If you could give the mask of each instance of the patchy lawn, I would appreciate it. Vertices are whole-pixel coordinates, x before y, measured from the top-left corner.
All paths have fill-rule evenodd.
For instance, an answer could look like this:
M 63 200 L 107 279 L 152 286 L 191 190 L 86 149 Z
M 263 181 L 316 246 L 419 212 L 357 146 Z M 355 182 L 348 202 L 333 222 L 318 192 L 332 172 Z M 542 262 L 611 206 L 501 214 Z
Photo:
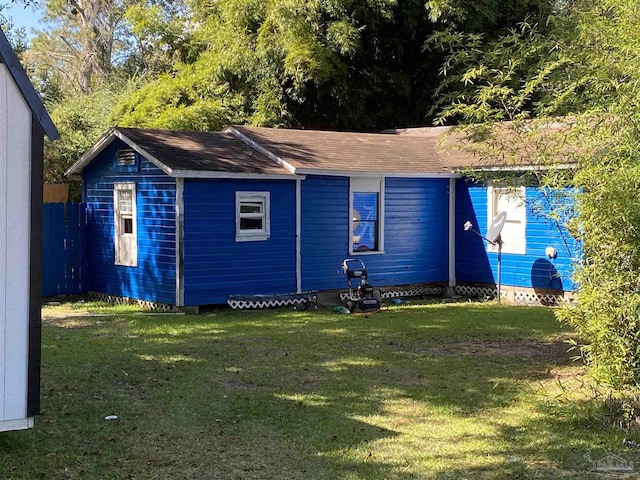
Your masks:
M 557 323 L 550 308 L 499 307 L 488 304 L 407 305 L 370 315 L 339 315 L 330 310 L 299 312 L 284 310 L 237 312 L 222 310 L 200 315 L 142 315 L 128 309 L 112 311 L 97 304 L 46 308 L 43 334 L 42 413 L 32 431 L 0 434 L 0 479 L 90 479 L 440 479 L 589 478 L 595 461 L 610 453 L 637 462 L 640 458 L 633 434 L 608 428 L 600 391 L 586 379 L 582 366 L 569 361 L 568 330 Z M 82 316 L 87 308 L 98 316 Z

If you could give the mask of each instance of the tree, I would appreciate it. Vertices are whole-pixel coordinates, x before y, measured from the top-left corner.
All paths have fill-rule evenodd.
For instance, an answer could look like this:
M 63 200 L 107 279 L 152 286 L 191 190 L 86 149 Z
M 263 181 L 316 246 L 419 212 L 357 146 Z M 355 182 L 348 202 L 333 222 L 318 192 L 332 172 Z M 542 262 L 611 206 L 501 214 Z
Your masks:
M 133 3 L 127 10 L 124 17 L 130 28 L 131 55 L 121 64 L 124 71 L 130 74 L 142 74 L 154 76 L 171 70 L 175 62 L 192 63 L 200 52 L 198 45 L 193 42 L 193 33 L 197 28 L 189 0 L 147 0 Z
M 424 38 L 438 29 L 454 25 L 462 31 L 487 30 L 486 38 L 493 38 L 529 10 L 536 19 L 546 8 L 546 0 L 483 0 L 479 3 L 460 0 L 424 4 L 422 0 L 183 0 L 41 0 L 49 27 L 34 38 L 25 58 L 31 77 L 52 111 L 60 113 L 62 124 L 78 125 L 85 139 L 95 139 L 92 126 L 98 119 L 84 107 L 94 102 L 102 120 L 129 126 L 203 130 L 218 130 L 232 123 L 251 123 L 261 125 L 374 131 L 392 126 L 424 125 L 438 79 L 434 74 L 443 52 L 422 50 Z M 79 149 L 63 143 L 48 150 L 51 178 L 56 178 Z M 111 109 L 93 94 L 101 92 L 114 103 Z M 135 92 L 122 86 L 136 84 Z M 18 0 L 29 5 L 34 0 Z
M 60 139 L 55 142 L 47 142 L 45 146 L 44 165 L 44 178 L 46 182 L 56 183 L 65 181 L 64 172 L 76 161 L 113 125 L 111 115 L 114 104 L 137 87 L 136 83 L 132 81 L 125 85 L 102 84 L 101 88 L 89 94 L 70 97 L 54 105 L 49 109 L 52 118 L 60 134 Z
M 123 63 L 132 55 L 132 39 L 125 16 L 131 7 L 138 3 L 137 0 L 43 0 L 44 13 L 43 20 L 50 28 L 39 32 L 32 40 L 30 48 L 25 54 L 25 60 L 31 67 L 35 75 L 43 79 L 55 78 L 69 92 L 85 94 L 90 93 L 95 86 L 108 80 L 114 71 L 114 67 Z
M 431 93 L 437 85 L 434 73 L 442 58 L 438 51 L 423 52 L 423 40 L 436 29 L 455 24 L 464 30 L 487 29 L 489 38 L 514 24 L 514 19 L 529 10 L 536 19 L 545 9 L 546 2 L 530 1 L 487 0 L 479 10 L 475 3 L 458 0 L 425 4 L 419 0 L 289 1 L 220 0 L 216 2 L 197 1 L 193 3 L 190 24 L 201 26 L 191 32 L 191 52 L 198 52 L 194 61 L 184 57 L 173 69 L 123 103 L 119 110 L 121 121 L 126 125 L 163 126 L 174 128 L 217 128 L 231 120 L 269 126 L 285 125 L 293 127 L 374 130 L 395 126 L 408 126 L 427 123 L 426 115 L 432 102 Z
M 585 106 L 583 128 L 579 129 L 584 151 L 575 181 L 584 189 L 578 203 L 585 261 L 577 275 L 581 285 L 580 302 L 576 308 L 562 311 L 561 317 L 574 326 L 589 343 L 582 350 L 599 377 L 615 385 L 640 385 L 640 218 L 638 206 L 640 199 L 640 139 L 638 127 L 640 120 L 639 96 L 640 72 L 636 59 L 640 52 L 640 20 L 637 3 L 620 0 L 608 0 L 585 4 L 577 17 L 577 34 L 573 45 L 579 77 L 575 78 L 571 94 L 580 98 Z
M 63 172 L 114 123 L 112 112 L 115 106 L 123 97 L 132 93 L 132 86 L 138 87 L 145 75 L 155 76 L 169 61 L 161 62 L 162 56 L 173 60 L 173 50 L 164 47 L 170 34 L 156 34 L 166 20 L 187 12 L 187 7 L 181 1 L 95 0 L 44 0 L 38 5 L 45 9 L 44 21 L 50 28 L 37 33 L 23 53 L 24 64 L 36 89 L 40 92 L 61 134 L 61 139 L 53 144 L 47 144 L 45 151 L 45 180 L 53 182 L 63 181 Z M 36 8 L 36 1 L 21 0 L 27 7 Z M 171 48 L 179 49 L 180 40 L 173 39 Z M 167 24 L 164 32 L 176 29 Z
M 560 2 L 541 2 L 533 0 L 510 1 L 496 0 L 428 0 L 425 5 L 430 18 L 434 22 L 441 22 L 449 28 L 470 33 L 482 33 L 489 37 L 500 36 L 504 28 L 508 28 L 514 26 L 528 17 L 537 20 L 546 18 L 558 7 Z
M 527 143 L 531 123 L 550 123 L 544 116 L 557 114 L 572 128 L 565 128 L 551 140 L 540 136 L 537 150 L 546 153 L 534 158 L 544 166 L 569 158 L 576 163 L 570 175 L 560 175 L 557 170 L 541 169 L 539 179 L 551 188 L 574 187 L 579 193 L 576 198 L 576 217 L 569 227 L 582 243 L 583 257 L 576 274 L 579 290 L 578 305 L 558 310 L 558 317 L 575 327 L 583 342 L 581 352 L 597 378 L 619 387 L 640 384 L 640 200 L 640 110 L 638 106 L 640 75 L 637 59 L 640 54 L 640 18 L 637 5 L 627 0 L 575 1 L 549 24 L 552 28 L 546 32 L 530 26 L 483 45 L 472 44 L 470 49 L 456 41 L 441 72 L 447 76 L 441 88 L 447 92 L 447 99 L 440 112 L 442 120 L 453 119 L 485 122 L 481 132 L 492 144 L 497 121 L 512 120 L 508 125 L 519 139 L 510 150 Z M 483 153 L 488 156 L 511 151 L 505 146 L 501 153 L 496 149 Z
M 19 58 L 21 58 L 23 54 L 28 47 L 28 43 L 26 31 L 24 28 L 16 28 L 12 18 L 8 17 L 3 13 L 7 6 L 0 4 L 0 27 Z

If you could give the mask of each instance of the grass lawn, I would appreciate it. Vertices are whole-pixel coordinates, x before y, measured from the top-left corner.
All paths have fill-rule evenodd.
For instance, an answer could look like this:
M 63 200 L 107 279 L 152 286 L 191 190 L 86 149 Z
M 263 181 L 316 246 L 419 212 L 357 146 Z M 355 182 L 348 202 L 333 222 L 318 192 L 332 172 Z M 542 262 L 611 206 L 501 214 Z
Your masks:
M 78 309 L 46 308 L 43 333 L 42 412 L 31 431 L 0 433 L 0 478 L 21 479 L 493 479 L 590 479 L 593 461 L 612 453 L 632 461 L 640 461 L 640 449 L 627 446 L 640 439 L 607 426 L 598 391 L 586 378 L 583 367 L 571 361 L 564 341 L 571 333 L 554 319 L 552 309 L 470 304 L 407 304 L 372 315 L 341 315 L 329 310 L 306 312 L 283 310 L 237 312 L 224 310 L 198 315 L 142 315 L 129 308 L 112 309 L 86 304 Z M 99 315 L 82 316 L 84 307 Z M 118 420 L 104 420 L 107 415 L 118 415 Z

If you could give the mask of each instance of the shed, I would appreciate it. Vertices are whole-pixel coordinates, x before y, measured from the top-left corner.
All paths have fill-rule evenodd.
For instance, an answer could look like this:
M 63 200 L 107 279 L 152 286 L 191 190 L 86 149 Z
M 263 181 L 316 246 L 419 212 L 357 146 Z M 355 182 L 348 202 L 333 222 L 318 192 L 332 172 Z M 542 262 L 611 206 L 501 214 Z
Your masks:
M 40 375 L 41 288 L 42 230 L 43 141 L 45 135 L 51 140 L 58 139 L 58 133 L 7 39 L 0 30 L 0 199 L 0 307 L 0 431 L 23 429 L 33 426 L 33 416 L 39 413 Z
M 230 295 L 274 295 L 345 288 L 345 279 L 340 266 L 347 256 L 364 259 L 373 285 L 404 292 L 443 291 L 445 287 L 457 287 L 457 276 L 465 273 L 465 256 L 456 253 L 457 241 L 466 211 L 457 211 L 466 189 L 457 165 L 472 165 L 475 159 L 462 151 L 446 151 L 446 128 L 433 128 L 428 135 L 393 135 L 282 129 L 237 126 L 213 133 L 112 128 L 66 174 L 82 173 L 84 199 L 87 204 L 89 227 L 89 289 L 110 296 L 180 306 L 195 306 L 225 303 Z

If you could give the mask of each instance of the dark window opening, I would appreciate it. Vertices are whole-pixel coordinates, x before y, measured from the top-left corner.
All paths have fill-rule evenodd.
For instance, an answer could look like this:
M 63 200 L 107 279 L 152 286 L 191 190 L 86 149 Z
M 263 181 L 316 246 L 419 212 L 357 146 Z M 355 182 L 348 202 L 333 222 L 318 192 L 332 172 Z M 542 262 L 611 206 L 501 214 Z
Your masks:
M 133 219 L 131 218 L 123 218 L 123 233 L 126 234 L 133 234 Z
M 240 230 L 263 230 L 263 222 L 262 218 L 240 218 Z
M 263 204 L 262 203 L 254 202 L 256 203 L 248 202 L 243 202 L 240 206 L 240 213 L 243 214 L 261 214 L 262 212 L 262 208 Z

